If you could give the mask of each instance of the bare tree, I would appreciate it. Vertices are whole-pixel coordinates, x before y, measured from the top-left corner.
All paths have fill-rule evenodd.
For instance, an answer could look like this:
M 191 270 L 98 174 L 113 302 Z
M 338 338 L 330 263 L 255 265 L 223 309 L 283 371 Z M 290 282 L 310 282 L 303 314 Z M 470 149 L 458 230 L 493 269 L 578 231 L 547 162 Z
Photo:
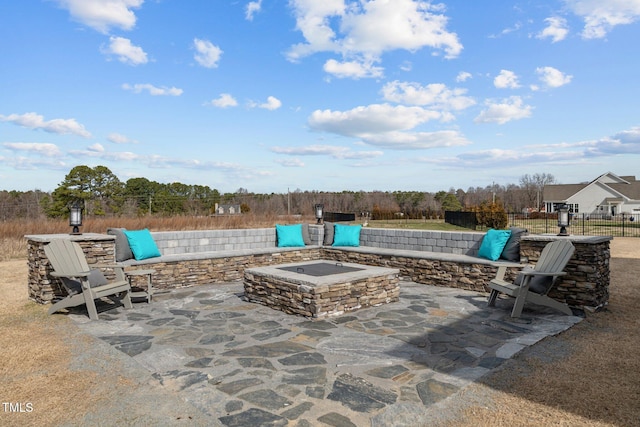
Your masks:
M 528 207 L 534 207 L 539 210 L 540 210 L 543 201 L 542 196 L 545 185 L 558 183 L 552 174 L 542 173 L 537 173 L 532 175 L 526 174 L 520 178 L 520 185 L 526 196 L 526 200 L 528 204 Z

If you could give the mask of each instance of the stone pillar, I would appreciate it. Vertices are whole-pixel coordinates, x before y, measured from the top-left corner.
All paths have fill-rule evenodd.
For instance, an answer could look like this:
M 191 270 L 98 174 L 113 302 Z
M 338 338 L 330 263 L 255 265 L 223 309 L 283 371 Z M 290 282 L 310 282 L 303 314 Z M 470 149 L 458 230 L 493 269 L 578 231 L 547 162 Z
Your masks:
M 609 236 L 575 236 L 532 235 L 521 237 L 521 256 L 528 258 L 528 262 L 532 265 L 536 263 L 545 245 L 553 240 L 568 239 L 573 243 L 576 249 L 565 270 L 568 274 L 560 277 L 554 287 L 550 292 L 549 296 L 560 301 L 565 301 L 572 306 L 580 306 L 594 310 L 600 309 L 608 303 L 609 295 L 610 271 L 610 242 L 613 238 Z
M 52 270 L 43 248 L 54 239 L 65 239 L 77 242 L 83 250 L 87 258 L 87 262 L 90 266 L 94 264 L 115 264 L 115 236 L 103 234 L 86 233 L 78 235 L 61 234 L 31 235 L 24 236 L 27 240 L 28 272 L 28 298 L 39 303 L 49 303 L 57 297 L 62 297 L 66 294 L 58 279 L 50 275 Z

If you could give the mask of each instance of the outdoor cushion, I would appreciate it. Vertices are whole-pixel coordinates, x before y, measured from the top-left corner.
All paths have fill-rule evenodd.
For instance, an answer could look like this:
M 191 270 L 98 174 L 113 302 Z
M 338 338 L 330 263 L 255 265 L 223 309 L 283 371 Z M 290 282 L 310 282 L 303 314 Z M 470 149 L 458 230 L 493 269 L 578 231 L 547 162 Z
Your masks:
M 489 229 L 483 239 L 478 253 L 478 257 L 489 259 L 493 261 L 498 260 L 511 234 L 511 230 L 501 230 Z
M 128 239 L 124 232 L 127 229 L 121 228 L 107 228 L 107 234 L 115 236 L 115 258 L 116 262 L 120 262 L 135 258 L 134 257 L 129 244 Z
M 302 234 L 305 246 L 306 245 L 310 245 L 311 243 L 311 239 L 309 229 L 309 224 L 305 223 L 303 223 L 302 226 Z
M 101 270 L 97 269 L 92 269 L 87 277 L 89 282 L 89 286 L 92 288 L 108 284 L 108 282 Z M 80 279 L 63 278 L 64 283 L 67 290 L 71 295 L 77 294 L 82 292 L 82 285 Z
M 286 225 L 282 225 L 276 224 L 277 246 L 280 247 L 301 247 L 305 246 L 302 230 L 302 224 Z
M 127 238 L 130 247 L 135 259 L 140 260 L 162 256 L 149 230 L 145 228 L 146 229 L 133 231 L 125 230 L 124 232 Z
M 323 242 L 324 246 L 330 246 L 333 244 L 334 238 L 334 224 L 330 222 L 325 222 L 324 225 L 324 238 Z
M 354 246 L 356 247 L 360 245 L 360 234 L 362 226 L 360 225 L 350 225 L 334 224 L 334 238 L 332 246 Z
M 499 258 L 510 261 L 519 262 L 520 260 L 520 241 L 522 236 L 527 234 L 529 230 L 522 228 L 514 227 L 510 227 L 511 234 L 508 239 L 504 248 Z
M 537 276 L 535 275 L 530 278 L 529 283 L 529 291 L 544 295 L 547 291 L 553 281 L 553 276 Z M 521 273 L 519 273 L 513 283 L 519 286 L 521 286 L 525 276 Z M 532 271 L 535 269 L 531 266 L 527 266 L 522 269 L 522 271 Z

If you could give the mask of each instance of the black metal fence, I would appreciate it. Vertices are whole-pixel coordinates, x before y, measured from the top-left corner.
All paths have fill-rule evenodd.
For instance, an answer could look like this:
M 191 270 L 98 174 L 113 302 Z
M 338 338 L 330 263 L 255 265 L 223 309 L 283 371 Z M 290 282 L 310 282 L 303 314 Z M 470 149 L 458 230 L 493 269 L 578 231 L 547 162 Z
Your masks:
M 330 212 L 324 212 L 324 221 L 331 222 L 344 222 L 355 221 L 355 217 L 356 217 L 355 213 Z
M 448 211 L 446 211 L 444 216 L 445 222 L 454 225 L 475 230 L 477 227 L 477 217 L 475 212 Z
M 640 237 L 640 214 L 598 215 L 584 213 L 570 214 L 570 225 L 567 229 L 568 234 L 581 235 L 625 237 Z M 527 214 L 519 213 L 508 213 L 508 226 L 514 226 L 528 229 L 531 234 L 559 233 L 557 213 L 535 213 Z M 463 224 L 461 219 L 468 215 L 476 215 L 472 212 L 455 212 L 455 214 L 466 214 L 452 217 L 454 222 L 447 220 L 447 211 L 445 217 L 445 222 L 476 230 L 477 225 L 470 220 Z
M 640 214 L 622 214 L 611 216 L 604 216 L 582 213 L 570 215 L 570 226 L 566 228 L 569 234 L 623 237 L 640 237 Z M 553 233 L 559 231 L 557 220 L 557 214 L 543 214 L 537 213 L 534 215 L 512 214 L 508 214 L 509 221 L 509 225 L 516 226 L 528 229 L 530 233 L 538 234 L 547 233 Z

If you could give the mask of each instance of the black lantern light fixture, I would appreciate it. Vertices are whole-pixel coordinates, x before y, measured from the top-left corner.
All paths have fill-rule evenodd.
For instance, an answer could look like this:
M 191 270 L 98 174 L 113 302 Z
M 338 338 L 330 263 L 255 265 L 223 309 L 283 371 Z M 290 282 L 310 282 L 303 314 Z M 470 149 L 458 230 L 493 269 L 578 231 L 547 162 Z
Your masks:
M 76 200 L 69 207 L 70 212 L 69 221 L 69 225 L 74 228 L 70 234 L 75 235 L 83 234 L 79 232 L 79 228 L 82 224 L 82 206 L 80 202 Z
M 558 225 L 560 229 L 558 236 L 568 236 L 566 228 L 570 225 L 569 218 L 569 210 L 567 204 L 562 204 L 557 207 L 558 215 Z
M 317 220 L 317 224 L 322 224 L 323 214 L 324 205 L 322 204 L 315 204 L 314 207 L 315 216 Z

